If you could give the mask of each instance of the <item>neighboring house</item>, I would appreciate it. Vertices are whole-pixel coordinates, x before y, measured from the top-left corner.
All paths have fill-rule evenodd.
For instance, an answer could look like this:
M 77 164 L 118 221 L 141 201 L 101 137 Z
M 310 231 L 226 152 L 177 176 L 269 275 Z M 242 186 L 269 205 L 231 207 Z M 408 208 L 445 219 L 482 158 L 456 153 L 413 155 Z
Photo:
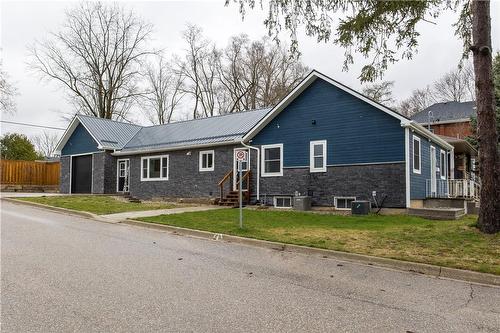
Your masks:
M 435 134 L 460 139 L 464 139 L 472 134 L 471 123 L 470 125 L 471 117 L 476 115 L 475 102 L 471 101 L 467 102 L 459 102 L 451 101 L 447 102 L 437 103 L 430 106 L 422 111 L 415 114 L 410 118 L 429 129 Z
M 454 147 L 454 163 L 455 165 L 454 172 L 451 176 L 456 179 L 470 179 L 477 180 L 476 167 L 477 150 L 464 138 L 472 134 L 471 121 L 471 117 L 476 115 L 476 111 L 475 102 L 471 101 L 467 102 L 459 102 L 451 101 L 449 102 L 437 103 L 430 106 L 424 110 L 412 116 L 412 120 L 417 122 L 442 138 Z
M 245 188 L 252 203 L 257 201 L 284 207 L 291 205 L 293 196 L 299 194 L 312 196 L 313 204 L 334 206 L 340 209 L 350 207 L 350 201 L 357 199 L 371 200 L 386 207 L 407 207 L 420 205 L 423 199 L 439 190 L 439 181 L 448 179 L 448 169 L 453 170 L 453 146 L 415 122 L 316 71 L 312 71 L 304 80 L 275 107 L 155 126 L 144 127 L 78 115 L 74 118 L 58 145 L 57 149 L 61 156 L 61 193 L 128 193 L 137 198 L 220 198 L 221 185 L 237 190 L 235 153 L 239 150 L 249 151 L 249 159 L 243 165 L 245 176 Z

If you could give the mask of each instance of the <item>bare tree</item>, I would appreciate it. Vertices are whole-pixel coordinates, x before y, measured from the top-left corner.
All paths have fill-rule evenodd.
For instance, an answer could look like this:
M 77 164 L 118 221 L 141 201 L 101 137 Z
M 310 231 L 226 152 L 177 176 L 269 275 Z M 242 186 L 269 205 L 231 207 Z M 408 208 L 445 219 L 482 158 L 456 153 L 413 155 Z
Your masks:
M 17 95 L 17 90 L 8 79 L 8 75 L 2 68 L 2 62 L 0 59 L 0 113 L 14 113 L 16 110 L 16 106 L 13 98 Z
M 411 96 L 398 104 L 397 109 L 401 114 L 410 117 L 414 114 L 423 110 L 429 106 L 437 102 L 431 89 L 428 85 L 425 89 L 417 89 L 413 91 Z
M 411 96 L 400 103 L 397 108 L 403 115 L 410 116 L 421 111 L 435 103 L 452 101 L 461 102 L 475 100 L 474 76 L 473 69 L 469 62 L 463 66 L 450 71 L 437 80 L 432 85 L 422 89 L 417 89 L 413 91 Z
M 380 103 L 388 105 L 393 104 L 395 101 L 392 94 L 392 89 L 394 85 L 394 81 L 383 81 L 383 82 L 371 84 L 363 88 L 362 93 L 373 100 Z
M 272 106 L 276 104 L 307 74 L 308 70 L 298 59 L 290 57 L 286 47 L 271 43 L 267 37 L 257 41 L 250 41 L 246 35 L 241 35 L 232 38 L 224 53 L 220 69 L 220 77 L 221 83 L 224 87 L 224 92 L 232 102 L 225 112 L 235 112 L 262 107 Z
M 183 89 L 189 95 L 193 105 L 193 118 L 210 116 L 276 105 L 308 72 L 308 68 L 303 65 L 299 59 L 291 57 L 286 47 L 277 45 L 266 38 L 256 41 L 252 41 L 245 35 L 234 36 L 229 41 L 227 47 L 222 50 L 217 49 L 213 42 L 203 37 L 201 28 L 193 25 L 189 25 L 183 36 L 188 46 L 184 57 L 176 59 L 176 69 L 185 79 Z
M 170 64 L 166 62 L 163 56 L 159 55 L 155 64 L 148 66 L 145 75 L 148 87 L 146 92 L 142 97 L 145 102 L 148 117 L 151 122 L 155 124 L 159 124 L 170 123 L 174 112 L 185 94 L 182 90 L 183 78 L 180 73 L 175 73 Z
M 45 41 L 37 42 L 30 48 L 31 58 L 31 67 L 44 78 L 55 81 L 65 88 L 71 101 L 74 102 L 80 112 L 102 118 L 123 119 L 129 110 L 134 99 L 140 93 L 136 84 L 141 64 L 146 55 L 154 52 L 146 48 L 146 43 L 151 33 L 151 26 L 138 18 L 133 13 L 116 4 L 107 4 L 99 2 L 83 2 L 66 13 L 66 20 L 61 31 L 50 35 Z
M 31 141 L 35 147 L 36 151 L 41 155 L 45 157 L 51 157 L 54 151 L 59 140 L 59 135 L 54 133 L 50 133 L 45 131 L 41 134 L 33 136 Z
M 180 75 L 185 78 L 185 85 L 183 85 L 184 92 L 190 96 L 194 102 L 194 106 L 192 112 L 194 119 L 204 115 L 206 111 L 204 108 L 203 104 L 207 104 L 202 101 L 204 95 L 202 81 L 203 77 L 206 76 L 203 72 L 204 67 L 203 63 L 207 61 L 208 55 L 210 53 L 211 43 L 202 36 L 202 29 L 193 25 L 188 25 L 186 30 L 183 33 L 183 37 L 187 45 L 186 53 L 184 58 L 176 58 L 177 72 Z
M 464 66 L 458 68 L 447 73 L 441 78 L 434 82 L 433 87 L 434 98 L 439 101 L 455 101 L 457 102 L 470 101 L 475 99 L 474 74 L 472 66 L 468 63 Z

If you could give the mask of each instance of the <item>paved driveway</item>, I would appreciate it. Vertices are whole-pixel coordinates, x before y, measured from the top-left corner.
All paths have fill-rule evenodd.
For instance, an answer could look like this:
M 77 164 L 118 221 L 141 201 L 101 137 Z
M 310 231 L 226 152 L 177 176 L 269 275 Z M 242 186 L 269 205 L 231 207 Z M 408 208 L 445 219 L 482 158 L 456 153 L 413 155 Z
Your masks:
M 317 257 L 287 253 L 240 245 L 178 236 L 165 232 L 132 226 L 103 223 L 5 202 L 1 211 L 2 299 L 2 332 L 268 332 L 479 332 L 498 332 L 500 328 L 500 289 L 394 271 Z

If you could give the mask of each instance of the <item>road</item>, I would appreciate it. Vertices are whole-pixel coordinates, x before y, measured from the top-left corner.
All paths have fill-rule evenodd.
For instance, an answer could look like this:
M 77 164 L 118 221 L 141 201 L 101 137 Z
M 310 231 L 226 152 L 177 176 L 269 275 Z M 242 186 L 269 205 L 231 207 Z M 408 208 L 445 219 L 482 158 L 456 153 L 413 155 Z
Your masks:
M 500 332 L 500 288 L 477 285 L 311 256 L 276 251 L 222 242 L 180 236 L 156 230 L 126 225 L 105 223 L 10 203 L 3 201 L 1 209 L 1 288 L 2 332 L 313 332 Z

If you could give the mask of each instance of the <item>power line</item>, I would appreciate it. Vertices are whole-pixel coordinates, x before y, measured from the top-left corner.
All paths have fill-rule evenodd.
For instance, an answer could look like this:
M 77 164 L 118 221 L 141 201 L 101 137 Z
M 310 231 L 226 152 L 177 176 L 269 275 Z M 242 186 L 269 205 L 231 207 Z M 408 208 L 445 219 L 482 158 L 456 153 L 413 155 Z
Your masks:
M 26 123 L 16 122 L 10 121 L 0 120 L 0 122 L 10 124 L 25 126 L 40 128 L 43 128 L 57 130 L 67 130 L 64 128 L 55 127 L 49 126 L 39 125 Z

